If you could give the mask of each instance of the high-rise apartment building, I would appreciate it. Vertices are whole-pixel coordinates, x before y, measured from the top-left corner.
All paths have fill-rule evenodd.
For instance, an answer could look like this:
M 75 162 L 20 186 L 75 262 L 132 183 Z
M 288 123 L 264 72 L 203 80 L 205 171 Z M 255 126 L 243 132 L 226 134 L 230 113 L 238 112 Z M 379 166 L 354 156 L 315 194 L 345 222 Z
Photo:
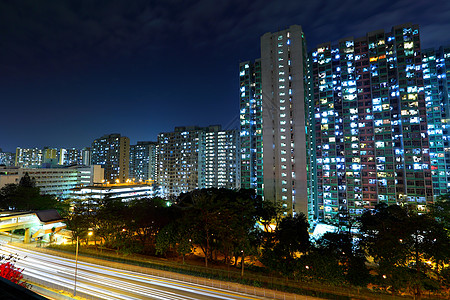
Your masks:
M 54 148 L 44 147 L 43 152 L 43 164 L 50 165 L 57 165 L 59 162 L 59 155 L 60 151 L 58 149 Z
M 35 148 L 23 148 L 17 147 L 16 149 L 15 162 L 15 166 L 25 168 L 40 166 L 42 164 L 43 160 L 43 153 L 41 149 Z
M 174 132 L 160 133 L 158 137 L 157 170 L 157 183 L 162 189 L 165 195 L 171 197 L 175 197 L 182 193 L 191 191 L 198 188 L 217 187 L 237 188 L 239 179 L 238 154 L 237 147 L 234 143 L 238 140 L 237 135 L 237 131 L 222 131 L 219 126 L 211 126 L 203 128 L 194 126 L 189 127 L 176 127 Z
M 138 141 L 136 145 L 130 145 L 130 159 L 129 178 L 138 181 L 156 180 L 156 147 L 157 143 L 148 141 Z
M 263 195 L 263 153 L 262 114 L 262 99 L 261 95 L 262 91 L 261 86 L 261 61 L 259 59 L 254 62 L 247 61 L 240 64 L 239 68 L 240 90 L 240 144 L 241 182 L 241 187 L 243 188 L 256 190 L 259 195 Z
M 432 182 L 434 195 L 437 196 L 448 193 L 450 189 L 450 111 L 448 78 L 450 75 L 450 47 L 441 47 L 439 50 L 429 49 L 422 51 L 422 63 L 424 83 L 428 127 L 428 132 L 430 148 L 430 155 Z
M 264 34 L 261 38 L 261 58 L 253 62 L 244 62 L 240 64 L 240 126 L 241 152 L 241 187 L 254 189 L 267 200 L 281 202 L 288 215 L 302 212 L 306 214 L 308 210 L 307 181 L 306 117 L 305 110 L 307 91 L 306 87 L 307 59 L 306 45 L 302 28 L 296 24 L 286 29 L 278 32 Z
M 14 166 L 15 164 L 15 153 L 7 152 L 3 152 L 3 151 L 0 147 L 0 165 L 10 166 Z
M 90 147 L 86 147 L 81 150 L 81 164 L 87 166 L 92 165 L 92 152 Z
M 210 188 L 214 187 L 221 188 L 235 189 L 240 187 L 239 156 L 238 148 L 239 142 L 238 132 L 235 130 L 221 130 L 220 126 L 211 126 L 207 128 L 205 135 L 205 152 L 204 156 L 205 166 L 205 187 Z
M 112 183 L 117 182 L 123 183 L 128 179 L 129 171 L 129 162 L 130 142 L 128 137 L 121 136 L 120 134 L 111 134 L 109 135 L 105 135 L 93 141 L 91 149 L 92 160 L 91 163 L 95 165 L 101 165 L 104 169 L 104 179 Z
M 373 208 L 378 202 L 414 204 L 419 210 L 424 209 L 427 203 L 433 201 L 432 181 L 430 161 L 430 144 L 428 136 L 427 116 L 418 25 L 406 24 L 392 28 L 391 32 L 378 31 L 372 32 L 361 38 L 346 38 L 334 43 L 325 43 L 318 46 L 312 53 L 310 59 L 310 78 L 312 82 L 310 91 L 309 124 L 313 140 L 309 140 L 309 151 L 316 156 L 311 162 L 310 172 L 316 173 L 309 177 L 310 191 L 316 192 L 310 200 L 309 215 L 313 219 L 330 220 L 338 216 L 340 211 L 347 211 L 351 214 L 360 214 L 364 209 Z
M 190 191 L 204 186 L 204 160 L 201 154 L 204 153 L 203 131 L 198 127 L 176 127 L 173 132 L 161 133 L 158 136 L 158 150 L 157 173 L 157 184 L 161 186 L 164 192 L 165 196 L 177 196 L 182 193 Z
M 82 154 L 82 150 L 81 150 L 74 148 L 67 148 L 69 149 L 61 148 L 59 152 L 59 164 L 62 165 L 82 165 L 83 163 Z

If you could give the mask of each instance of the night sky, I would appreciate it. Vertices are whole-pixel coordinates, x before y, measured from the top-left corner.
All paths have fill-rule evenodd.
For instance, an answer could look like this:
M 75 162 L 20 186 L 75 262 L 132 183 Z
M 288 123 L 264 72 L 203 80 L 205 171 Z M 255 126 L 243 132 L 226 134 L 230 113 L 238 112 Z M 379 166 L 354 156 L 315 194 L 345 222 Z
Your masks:
M 259 58 L 259 38 L 266 32 L 274 32 L 294 24 L 302 25 L 310 49 L 318 44 L 350 36 L 360 37 L 369 31 L 380 29 L 390 30 L 393 25 L 409 22 L 418 23 L 421 27 L 422 48 L 450 44 L 450 1 L 372 0 L 248 1 L 244 0 L 220 1 L 209 0 L 191 1 L 166 0 L 162 1 L 92 1 L 72 1 L 0 0 L 0 147 L 5 151 L 15 151 L 15 147 L 87 147 L 96 138 L 108 133 L 118 133 L 130 137 L 132 145 L 139 140 L 156 140 L 157 133 L 171 131 L 177 126 L 221 124 L 226 129 L 238 127 L 238 62 Z

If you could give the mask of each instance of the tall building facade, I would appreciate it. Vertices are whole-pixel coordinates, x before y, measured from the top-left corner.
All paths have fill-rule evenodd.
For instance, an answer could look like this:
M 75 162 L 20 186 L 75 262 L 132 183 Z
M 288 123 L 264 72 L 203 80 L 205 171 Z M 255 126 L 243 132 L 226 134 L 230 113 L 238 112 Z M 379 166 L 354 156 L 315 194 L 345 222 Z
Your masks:
M 138 181 L 156 180 L 156 147 L 157 143 L 148 141 L 138 141 L 136 145 L 130 145 L 130 159 L 129 178 Z
M 15 153 L 7 152 L 3 152 L 2 148 L 1 150 L 0 148 L 0 165 L 10 166 L 14 166 L 15 164 Z
M 210 188 L 214 187 L 221 188 L 235 189 L 240 187 L 239 156 L 239 138 L 238 131 L 234 130 L 221 130 L 220 126 L 210 126 L 205 131 L 205 151 L 204 155 L 205 165 L 205 187 Z
M 82 165 L 83 163 L 82 154 L 82 150 L 81 150 L 74 148 L 67 148 L 69 149 L 62 148 L 61 150 L 60 148 L 59 160 L 59 164 L 62 165 Z
M 91 163 L 95 165 L 101 165 L 104 169 L 104 179 L 112 183 L 117 182 L 124 183 L 128 178 L 129 172 L 130 142 L 128 137 L 121 136 L 120 134 L 111 134 L 109 135 L 105 135 L 93 141 L 91 149 Z
M 355 39 L 351 37 L 340 40 L 336 43 L 323 43 L 312 51 L 310 59 L 310 78 L 312 82 L 310 93 L 309 124 L 313 140 L 309 140 L 309 150 L 315 154 L 315 159 L 311 160 L 310 172 L 315 172 L 315 176 L 309 176 L 310 192 L 316 186 L 316 194 L 310 199 L 309 214 L 311 218 L 323 220 L 334 220 L 342 210 L 356 215 L 380 202 L 414 204 L 420 210 L 433 200 L 430 158 L 430 144 L 428 134 L 426 105 L 418 25 L 406 24 L 392 28 L 392 32 L 377 31 L 368 33 L 365 37 Z
M 34 148 L 23 148 L 17 147 L 16 149 L 15 162 L 15 166 L 25 168 L 40 166 L 43 162 L 43 153 L 42 149 Z
M 190 127 L 176 127 L 173 132 L 161 133 L 158 136 L 157 171 L 157 183 L 162 189 L 165 196 L 171 197 L 175 197 L 182 193 L 191 191 L 195 189 L 211 187 L 218 187 L 237 188 L 239 184 L 238 147 L 235 143 L 238 142 L 237 131 L 220 130 L 220 126 L 198 127 L 192 126 Z
M 307 171 L 306 124 L 307 120 L 305 108 L 307 104 L 307 55 L 305 38 L 301 27 L 296 24 L 284 30 L 273 33 L 266 33 L 261 38 L 261 58 L 252 62 L 248 61 L 241 63 L 239 67 L 240 85 L 240 120 L 241 160 L 241 187 L 254 189 L 267 200 L 281 202 L 287 213 L 293 215 L 300 212 L 308 214 Z
M 59 156 L 60 152 L 59 149 L 55 148 L 44 147 L 43 151 L 43 164 L 50 165 L 57 165 L 59 162 Z
M 92 152 L 90 147 L 86 147 L 81 150 L 81 164 L 87 166 L 92 165 Z
M 307 91 L 306 87 L 307 59 L 306 44 L 301 26 L 293 25 L 286 29 L 275 33 L 266 33 L 261 38 L 261 68 L 263 127 L 263 161 L 264 195 L 265 200 L 281 201 L 288 214 L 293 214 L 301 212 L 307 214 L 307 180 L 305 110 Z
M 422 51 L 422 61 L 426 106 L 428 127 L 428 132 L 430 147 L 430 155 L 432 182 L 434 195 L 437 196 L 448 193 L 450 189 L 450 147 L 449 143 L 450 131 L 450 116 L 449 87 L 447 78 L 450 76 L 450 47 L 441 47 L 439 50 L 429 49 Z
M 158 136 L 158 150 L 157 173 L 157 184 L 162 187 L 165 196 L 178 196 L 179 194 L 203 187 L 204 183 L 201 178 L 204 178 L 204 160 L 201 154 L 204 152 L 204 144 L 202 136 L 202 130 L 198 127 L 176 127 L 173 132 L 160 133 Z
M 263 158 L 262 111 L 261 66 L 261 60 L 258 59 L 253 62 L 248 61 L 241 63 L 239 67 L 240 95 L 240 142 L 241 182 L 241 188 L 256 190 L 257 194 L 263 195 Z

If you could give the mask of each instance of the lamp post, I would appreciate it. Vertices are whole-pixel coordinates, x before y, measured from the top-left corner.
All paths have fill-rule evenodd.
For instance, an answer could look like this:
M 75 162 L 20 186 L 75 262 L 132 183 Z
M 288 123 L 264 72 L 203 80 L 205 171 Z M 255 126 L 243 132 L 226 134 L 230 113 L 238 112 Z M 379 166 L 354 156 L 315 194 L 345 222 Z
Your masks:
M 74 292 L 73 294 L 75 298 L 76 295 L 76 288 L 77 272 L 78 255 L 78 246 L 79 242 L 79 238 L 77 235 L 76 250 L 76 261 L 75 270 L 74 287 Z
M 89 245 L 89 236 L 90 238 L 93 234 L 93 232 L 91 228 L 90 231 L 88 233 L 88 240 L 87 238 L 88 242 L 87 244 Z
M 244 275 L 244 250 L 241 250 L 242 255 L 241 266 L 241 277 L 245 276 Z

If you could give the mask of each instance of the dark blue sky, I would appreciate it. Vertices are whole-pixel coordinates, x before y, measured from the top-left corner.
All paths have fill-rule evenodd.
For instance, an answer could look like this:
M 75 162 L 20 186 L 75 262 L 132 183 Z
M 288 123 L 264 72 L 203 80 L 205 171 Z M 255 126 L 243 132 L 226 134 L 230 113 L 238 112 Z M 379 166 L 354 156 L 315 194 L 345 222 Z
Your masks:
M 94 139 L 104 134 L 116 132 L 129 137 L 134 144 L 139 140 L 155 140 L 159 132 L 172 131 L 175 126 L 222 124 L 226 128 L 237 127 L 238 107 L 238 63 L 259 57 L 259 39 L 262 34 L 296 24 L 303 27 L 309 47 L 348 36 L 362 36 L 368 31 L 380 29 L 388 30 L 394 25 L 411 22 L 420 24 L 422 47 L 435 47 L 450 43 L 450 1 L 371 0 L 255 1 L 238 0 L 224 1 L 205 0 L 195 1 L 166 0 L 160 1 L 77 0 L 73 1 L 0 0 L 0 149 L 13 152 L 16 147 L 88 147 Z

